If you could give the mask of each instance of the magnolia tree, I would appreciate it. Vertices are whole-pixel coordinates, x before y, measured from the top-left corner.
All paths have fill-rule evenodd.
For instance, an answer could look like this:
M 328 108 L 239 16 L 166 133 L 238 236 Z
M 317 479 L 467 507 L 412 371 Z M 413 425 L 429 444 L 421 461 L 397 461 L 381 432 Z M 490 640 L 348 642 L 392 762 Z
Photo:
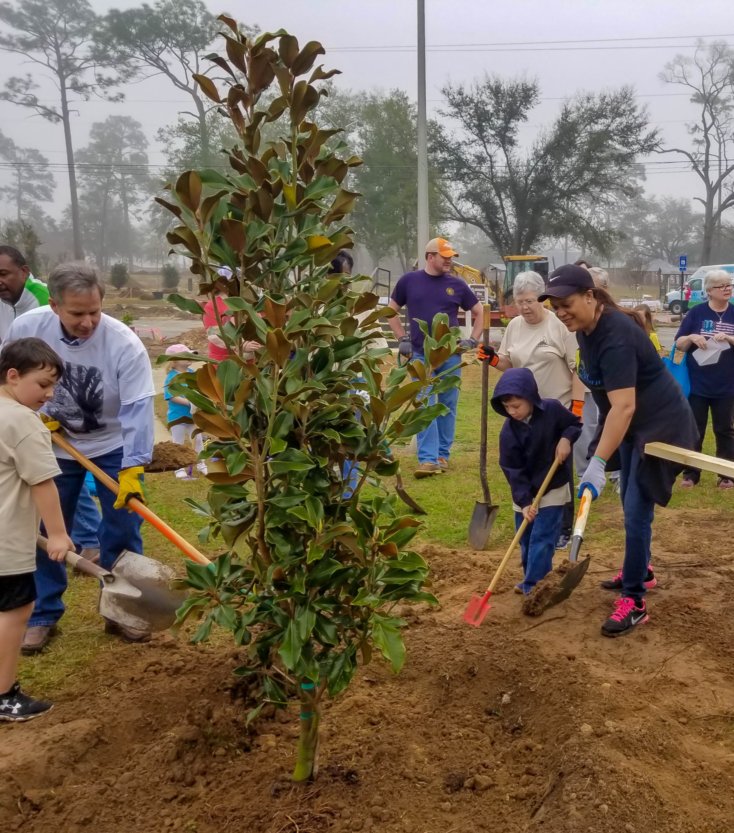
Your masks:
M 206 449 L 211 485 L 207 502 L 188 501 L 207 520 L 203 538 L 221 538 L 226 549 L 211 568 L 188 563 L 188 582 L 194 591 L 179 613 L 180 622 L 194 616 L 200 623 L 194 639 L 205 640 L 215 624 L 232 632 L 236 644 L 246 648 L 247 662 L 238 670 L 254 703 L 249 720 L 267 703 L 283 708 L 292 699 L 299 699 L 301 728 L 294 779 L 300 781 L 316 777 L 320 704 L 348 687 L 360 662 L 369 662 L 376 648 L 398 672 L 404 661 L 403 622 L 395 612 L 396 603 L 436 601 L 423 588 L 428 572 L 424 559 L 409 547 L 419 523 L 401 511 L 385 480 L 399 470 L 390 445 L 419 431 L 444 410 L 424 397 L 458 384 L 455 377 L 431 377 L 431 371 L 457 349 L 457 335 L 439 315 L 426 342 L 426 361 L 395 367 L 382 350 L 371 347 L 378 321 L 389 313 L 357 278 L 329 272 L 332 258 L 353 240 L 344 219 L 358 197 L 344 186 L 350 169 L 361 160 L 342 155 L 336 130 L 321 129 L 310 117 L 325 91 L 317 86 L 335 73 L 313 65 L 324 50 L 317 41 L 303 45 L 283 31 L 253 37 L 224 15 L 226 56 L 210 55 L 222 78 L 196 77 L 202 90 L 232 122 L 240 141 L 226 154 L 230 170 L 184 171 L 162 203 L 179 221 L 167 236 L 177 253 L 187 256 L 204 292 L 213 293 L 221 265 L 233 270 L 219 331 L 230 352 L 227 359 L 178 376 L 172 387 L 196 405 L 195 423 L 211 440 Z M 178 307 L 201 313 L 197 302 L 171 295 Z

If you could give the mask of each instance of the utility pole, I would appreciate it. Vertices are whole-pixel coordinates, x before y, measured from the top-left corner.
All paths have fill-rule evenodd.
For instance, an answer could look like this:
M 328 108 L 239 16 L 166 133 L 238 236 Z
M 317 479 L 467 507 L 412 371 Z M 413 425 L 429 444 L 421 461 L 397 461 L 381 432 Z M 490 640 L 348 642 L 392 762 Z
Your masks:
M 430 238 L 429 224 L 428 183 L 427 133 L 426 86 L 426 55 L 425 32 L 425 0 L 417 0 L 417 54 L 418 58 L 417 77 L 417 184 L 417 255 L 419 267 L 422 262 L 426 244 Z

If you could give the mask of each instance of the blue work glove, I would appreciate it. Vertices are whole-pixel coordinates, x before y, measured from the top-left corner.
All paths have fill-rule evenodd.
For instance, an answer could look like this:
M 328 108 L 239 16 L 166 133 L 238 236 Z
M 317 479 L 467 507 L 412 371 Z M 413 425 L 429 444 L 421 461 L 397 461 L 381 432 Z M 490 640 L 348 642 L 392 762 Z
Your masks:
M 589 462 L 586 469 L 581 478 L 577 496 L 579 499 L 582 495 L 583 491 L 587 488 L 591 491 L 592 499 L 596 499 L 601 493 L 606 483 L 606 472 L 605 474 L 606 462 L 600 457 L 594 455 Z
M 477 339 L 471 337 L 467 339 L 461 339 L 458 343 L 458 347 L 462 350 L 472 350 L 476 348 L 478 344 Z
M 413 349 L 410 338 L 409 336 L 405 335 L 399 339 L 398 345 L 398 349 L 399 355 L 407 359 L 412 358 L 413 353 Z

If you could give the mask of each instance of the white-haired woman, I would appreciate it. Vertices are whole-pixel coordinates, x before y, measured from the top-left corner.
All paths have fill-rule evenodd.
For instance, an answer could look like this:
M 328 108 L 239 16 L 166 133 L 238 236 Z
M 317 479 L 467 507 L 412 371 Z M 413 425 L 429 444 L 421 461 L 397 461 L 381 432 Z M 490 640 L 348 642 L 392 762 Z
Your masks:
M 713 363 L 700 364 L 691 356 L 687 362 L 691 386 L 689 400 L 700 434 L 697 449 L 701 450 L 710 411 L 716 444 L 716 456 L 734 461 L 734 349 L 734 308 L 730 302 L 732 295 L 732 275 L 722 270 L 713 270 L 704 277 L 704 289 L 709 301 L 693 306 L 685 316 L 676 335 L 675 344 L 677 349 L 687 351 L 716 349 L 724 344 L 730 345 L 720 351 L 717 359 Z M 700 469 L 686 468 L 680 485 L 685 488 L 693 488 L 700 480 Z M 734 480 L 720 476 L 718 480 L 719 489 L 734 488 Z
M 485 358 L 502 373 L 509 368 L 527 368 L 533 372 L 541 398 L 557 399 L 577 416 L 581 417 L 585 390 L 575 374 L 576 367 L 577 339 L 537 297 L 545 291 L 545 281 L 536 271 L 521 272 L 515 279 L 513 290 L 514 303 L 520 314 L 509 322 L 498 349 L 480 350 L 480 358 Z M 564 523 L 561 537 L 556 545 L 560 548 L 567 545 L 573 521 L 573 504 L 571 501 L 564 515 Z

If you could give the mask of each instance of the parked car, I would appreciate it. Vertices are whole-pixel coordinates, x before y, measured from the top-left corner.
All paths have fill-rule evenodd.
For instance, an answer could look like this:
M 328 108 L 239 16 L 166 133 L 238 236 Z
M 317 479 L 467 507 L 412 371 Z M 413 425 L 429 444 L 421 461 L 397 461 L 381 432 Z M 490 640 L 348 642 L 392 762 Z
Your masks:
M 699 267 L 686 282 L 683 289 L 672 290 L 665 295 L 664 308 L 669 310 L 672 315 L 682 315 L 688 308 L 704 301 L 706 297 L 703 287 L 703 279 L 708 272 L 715 270 L 723 270 L 729 273 L 734 277 L 734 264 L 723 264 L 719 265 L 708 265 Z M 691 290 L 690 301 L 685 300 L 686 293 L 685 288 L 689 286 Z

